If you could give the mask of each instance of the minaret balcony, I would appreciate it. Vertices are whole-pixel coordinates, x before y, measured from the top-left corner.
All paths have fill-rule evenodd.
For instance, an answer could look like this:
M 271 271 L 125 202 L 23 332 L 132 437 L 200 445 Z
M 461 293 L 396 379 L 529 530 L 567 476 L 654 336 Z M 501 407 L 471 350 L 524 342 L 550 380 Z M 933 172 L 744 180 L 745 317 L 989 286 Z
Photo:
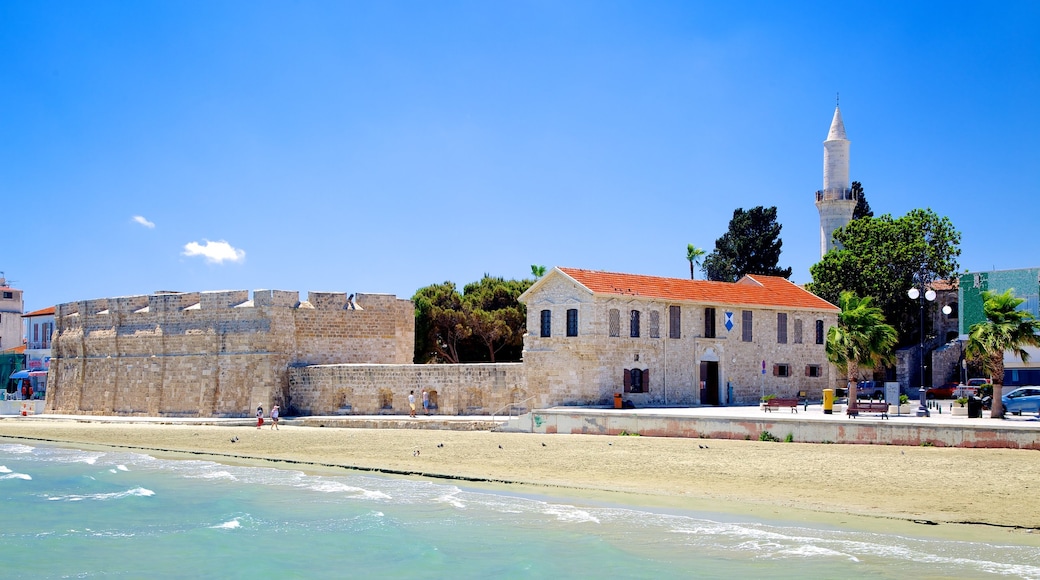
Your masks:
M 844 189 L 816 190 L 816 202 L 827 201 L 841 200 L 850 201 L 858 201 L 851 188 Z

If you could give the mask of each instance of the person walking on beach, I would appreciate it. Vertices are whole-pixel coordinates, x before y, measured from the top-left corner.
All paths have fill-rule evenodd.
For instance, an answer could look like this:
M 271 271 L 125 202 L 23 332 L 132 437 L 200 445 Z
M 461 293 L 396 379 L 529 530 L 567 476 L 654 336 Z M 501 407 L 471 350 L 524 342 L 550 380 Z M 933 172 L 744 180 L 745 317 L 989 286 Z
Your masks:
M 430 402 L 429 398 L 429 394 L 427 390 L 423 389 L 421 394 L 422 396 L 422 405 L 424 410 L 424 414 L 429 416 L 429 406 Z
M 279 430 L 278 424 L 279 420 L 279 407 L 280 406 L 276 405 L 271 409 L 270 416 L 272 422 L 271 426 L 272 430 Z
M 410 417 L 416 417 L 416 404 L 415 399 L 414 390 L 411 390 L 408 397 L 408 401 L 410 410 Z
M 258 431 L 262 426 L 264 421 L 263 416 L 263 408 L 261 404 L 258 404 L 257 411 L 256 409 L 257 427 Z

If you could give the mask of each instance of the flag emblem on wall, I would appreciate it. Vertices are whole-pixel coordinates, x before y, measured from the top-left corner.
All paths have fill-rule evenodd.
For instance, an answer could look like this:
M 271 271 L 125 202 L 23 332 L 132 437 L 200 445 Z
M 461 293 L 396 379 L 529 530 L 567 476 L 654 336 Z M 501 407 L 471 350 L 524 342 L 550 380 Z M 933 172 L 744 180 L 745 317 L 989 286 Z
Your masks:
M 731 331 L 734 325 L 733 320 L 733 312 L 725 312 L 725 321 L 724 326 L 726 327 L 727 331 Z

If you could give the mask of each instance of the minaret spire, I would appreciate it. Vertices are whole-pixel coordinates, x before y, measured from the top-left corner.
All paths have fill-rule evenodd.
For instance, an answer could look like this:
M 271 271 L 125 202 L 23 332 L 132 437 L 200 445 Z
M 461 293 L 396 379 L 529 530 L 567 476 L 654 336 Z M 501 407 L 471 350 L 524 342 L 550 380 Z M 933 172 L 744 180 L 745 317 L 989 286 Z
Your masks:
M 857 201 L 852 196 L 849 179 L 850 142 L 847 137 L 838 101 L 840 95 L 836 93 L 836 107 L 824 146 L 824 164 L 823 189 L 816 192 L 816 205 L 820 213 L 821 225 L 821 257 L 835 247 L 832 237 L 834 231 L 843 227 L 851 220 Z

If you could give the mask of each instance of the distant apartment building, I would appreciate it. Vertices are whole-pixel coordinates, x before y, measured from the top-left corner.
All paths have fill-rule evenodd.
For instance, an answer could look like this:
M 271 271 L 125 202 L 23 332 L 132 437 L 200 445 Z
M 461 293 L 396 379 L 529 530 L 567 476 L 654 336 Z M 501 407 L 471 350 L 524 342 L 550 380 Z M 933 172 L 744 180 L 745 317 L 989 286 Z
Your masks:
M 8 350 L 22 345 L 22 320 L 23 304 L 22 291 L 10 287 L 4 277 L 0 274 L 0 351 Z
M 52 306 L 25 314 L 23 318 L 25 325 L 25 346 L 26 364 L 34 383 L 34 390 L 41 393 L 46 391 L 47 374 L 51 358 L 52 338 L 55 326 L 55 307 Z
M 1028 311 L 1035 317 L 1040 318 L 1040 267 L 1019 269 L 968 273 L 960 276 L 959 282 L 960 328 L 961 337 L 966 339 L 972 325 L 985 320 L 981 293 L 985 290 L 1001 293 L 1011 289 L 1016 297 L 1025 300 L 1018 309 Z M 1026 347 L 1030 361 L 1024 362 L 1006 352 L 1004 361 L 1005 369 L 1004 384 L 1008 386 L 1040 385 L 1040 349 Z

